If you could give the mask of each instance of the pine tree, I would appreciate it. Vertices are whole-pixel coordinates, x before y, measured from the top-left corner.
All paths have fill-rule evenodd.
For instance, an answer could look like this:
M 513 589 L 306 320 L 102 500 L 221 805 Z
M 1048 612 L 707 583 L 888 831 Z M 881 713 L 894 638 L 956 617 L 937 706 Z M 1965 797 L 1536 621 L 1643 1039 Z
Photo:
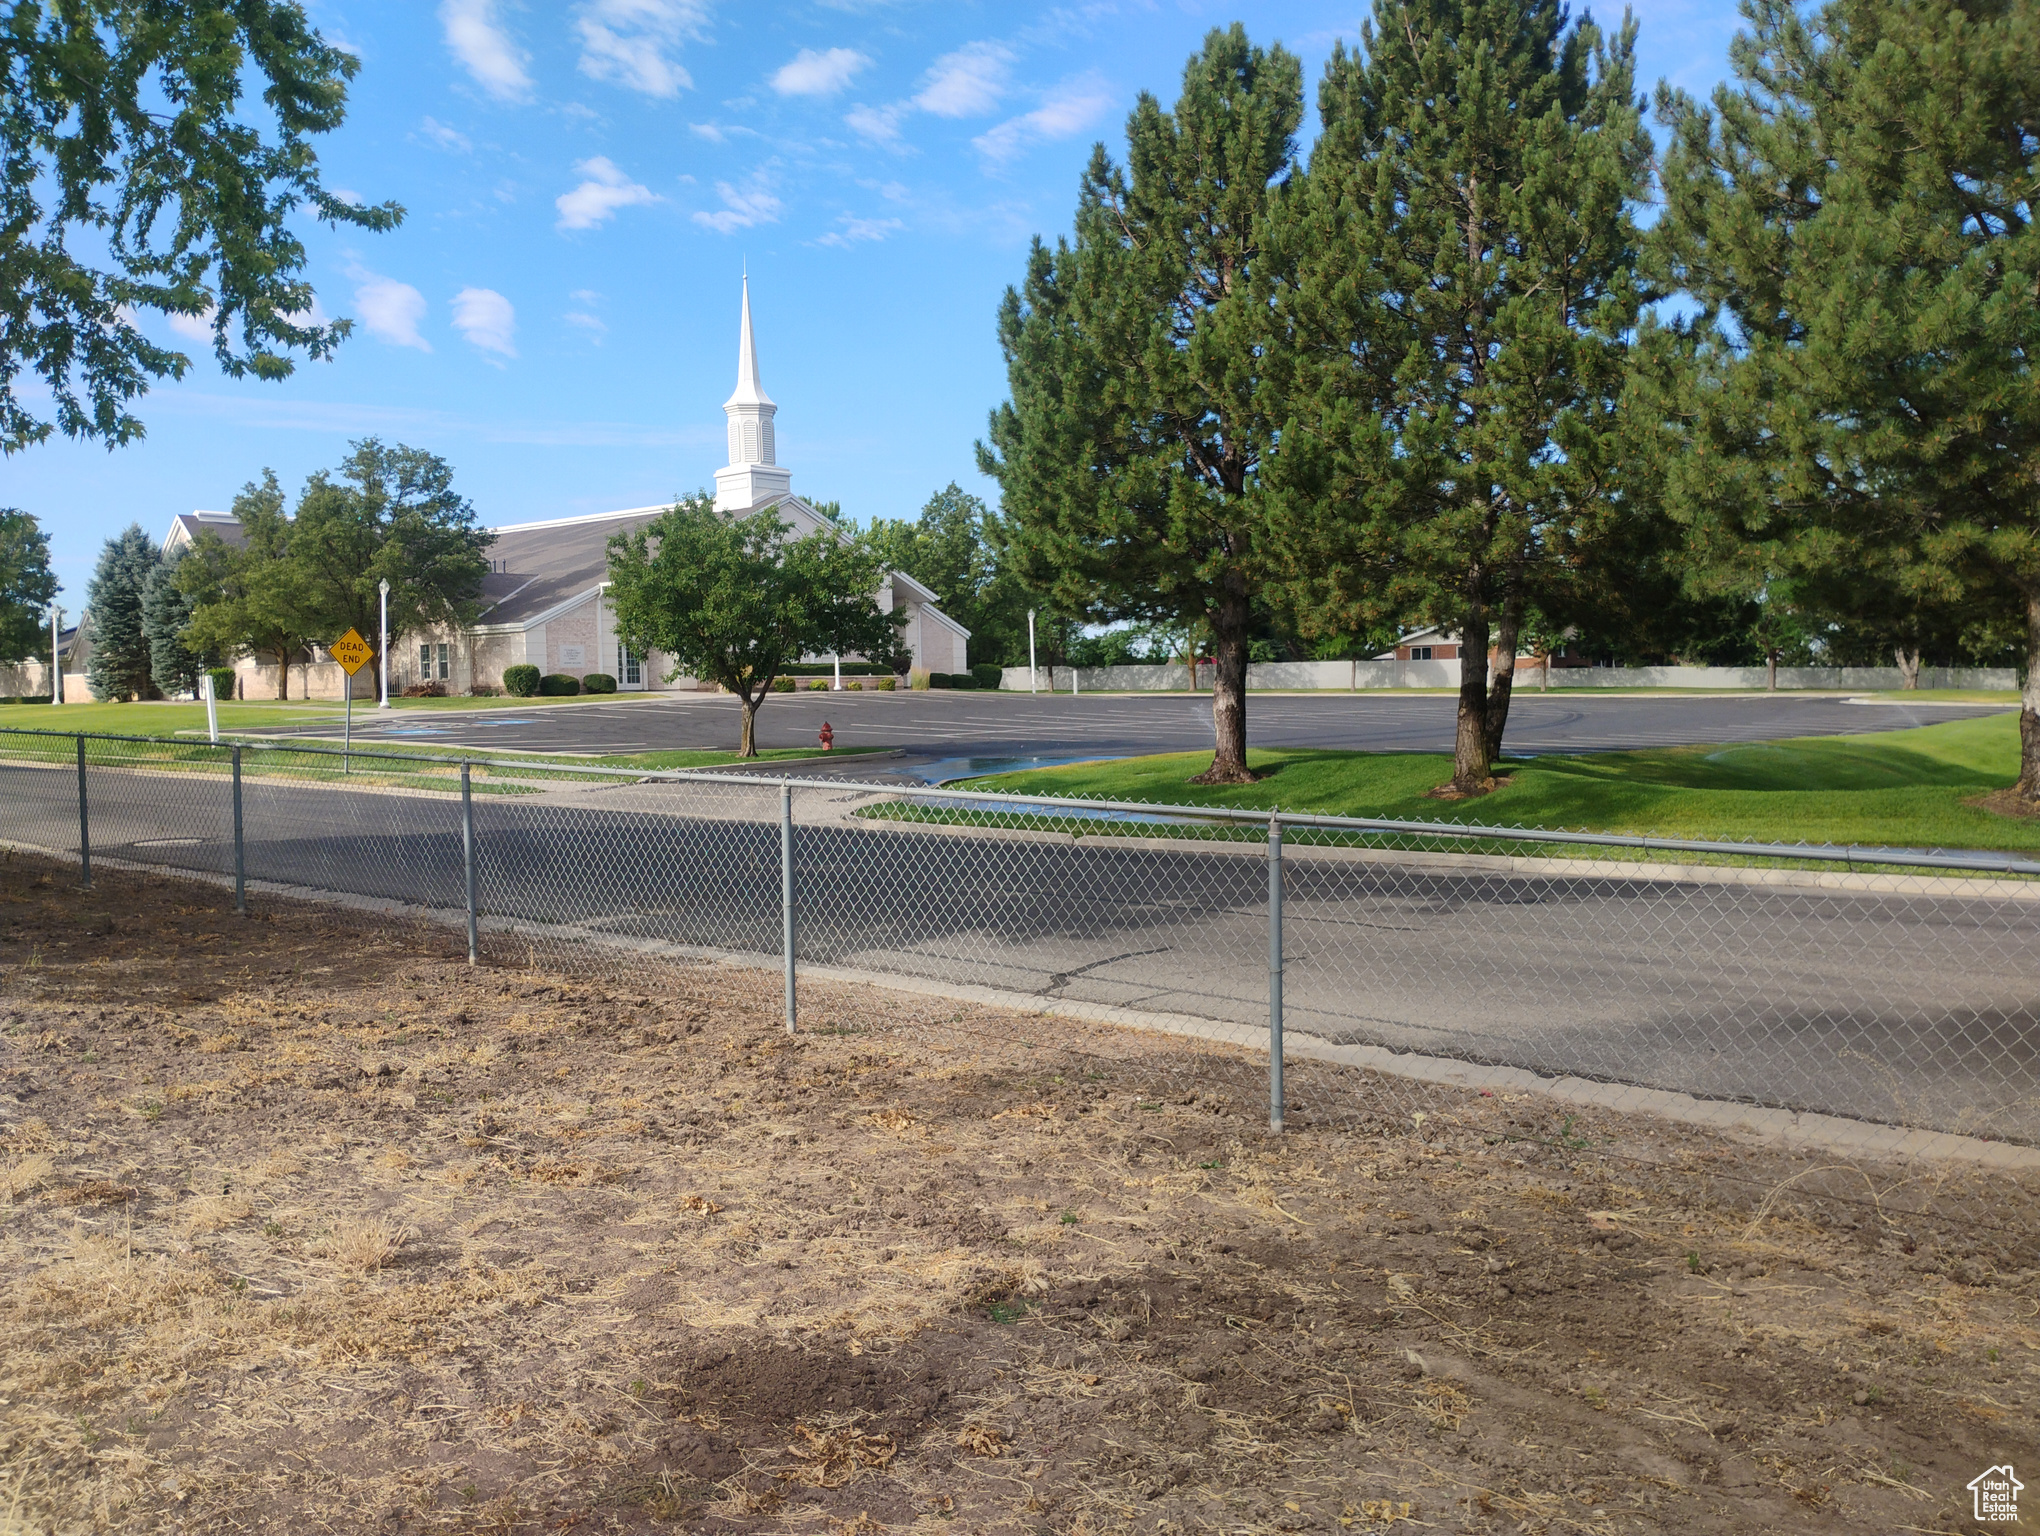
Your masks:
M 1213 762 L 1194 783 L 1247 783 L 1245 681 L 1254 606 L 1268 561 L 1258 469 L 1271 437 L 1259 398 L 1266 287 L 1260 239 L 1275 186 L 1293 171 L 1302 101 L 1300 64 L 1279 45 L 1262 51 L 1237 24 L 1211 33 L 1188 65 L 1173 114 L 1144 93 L 1128 120 L 1128 166 L 1122 171 L 1099 144 L 1082 179 L 1073 240 L 1032 247 L 1024 288 L 1007 292 L 998 321 L 1012 399 L 994 411 L 979 465 L 1000 482 L 1010 550 L 1021 584 L 1085 618 L 1208 625 L 1215 664 Z
M 185 634 L 192 616 L 191 602 L 178 582 L 178 569 L 191 552 L 186 545 L 151 570 L 143 589 L 143 626 L 150 653 L 152 682 L 161 695 L 197 694 L 200 671 L 224 660 L 213 647 L 197 653 L 186 645 Z
M 1614 482 L 1627 336 L 1638 315 L 1636 203 L 1646 189 L 1651 148 L 1633 92 L 1633 23 L 1608 38 L 1589 19 L 1570 24 L 1559 0 L 1379 0 L 1358 52 L 1335 47 L 1318 94 L 1323 128 L 1306 176 L 1276 204 L 1268 244 L 1295 274 L 1277 290 L 1284 430 L 1267 472 L 1289 565 L 1287 599 L 1306 635 L 1337 634 L 1387 619 L 1442 623 L 1459 633 L 1462 670 L 1453 784 L 1464 793 L 1485 786 L 1506 724 L 1516 649 L 1533 610 L 1561 623 L 1569 582 L 1599 536 L 1629 513 Z M 1496 648 L 1492 688 L 1485 659 Z
M 134 524 L 106 542 L 86 594 L 91 621 L 92 652 L 87 669 L 88 684 L 96 700 L 148 699 L 154 696 L 150 649 L 144 627 L 143 594 L 150 575 L 161 564 L 158 548 L 138 524 Z
M 2030 5 L 1925 0 L 1841 0 L 1806 12 L 1783 0 L 1752 0 L 1730 54 L 1735 76 L 1706 107 L 1661 88 L 1658 111 L 1672 135 L 1663 170 L 1667 207 L 1658 238 L 1668 277 L 1701 303 L 1692 331 L 1711 386 L 1695 395 L 1673 504 L 1702 535 L 1775 548 L 1807 587 L 1886 587 L 1901 650 L 1908 617 L 1994 610 L 2023 624 L 2027 657 L 2019 792 L 2040 801 L 2040 392 L 2031 365 L 2040 348 L 2040 243 L 2032 199 L 2040 174 L 2040 34 Z

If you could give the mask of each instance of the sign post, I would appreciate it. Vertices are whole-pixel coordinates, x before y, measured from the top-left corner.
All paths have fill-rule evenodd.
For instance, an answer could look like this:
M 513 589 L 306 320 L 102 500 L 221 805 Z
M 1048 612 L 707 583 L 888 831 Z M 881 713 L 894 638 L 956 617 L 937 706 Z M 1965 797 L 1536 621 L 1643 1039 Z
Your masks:
M 366 641 L 351 627 L 346 633 L 328 647 L 330 656 L 342 667 L 347 679 L 345 690 L 346 701 L 345 728 L 343 743 L 343 775 L 349 771 L 348 753 L 351 749 L 351 710 L 353 678 L 370 659 L 372 652 Z

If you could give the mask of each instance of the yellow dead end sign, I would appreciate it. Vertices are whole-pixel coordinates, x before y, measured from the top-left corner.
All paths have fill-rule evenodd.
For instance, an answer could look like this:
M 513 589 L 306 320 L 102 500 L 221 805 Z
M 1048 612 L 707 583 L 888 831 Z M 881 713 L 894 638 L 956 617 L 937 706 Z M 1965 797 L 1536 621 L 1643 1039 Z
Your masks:
M 350 681 L 346 690 L 345 721 L 343 743 L 343 774 L 350 770 L 352 678 L 367 664 L 374 654 L 372 649 L 356 630 L 350 628 L 344 635 L 328 646 L 329 655 L 343 668 Z
M 373 651 L 369 644 L 351 627 L 345 634 L 329 646 L 329 653 L 351 678 L 372 659 Z

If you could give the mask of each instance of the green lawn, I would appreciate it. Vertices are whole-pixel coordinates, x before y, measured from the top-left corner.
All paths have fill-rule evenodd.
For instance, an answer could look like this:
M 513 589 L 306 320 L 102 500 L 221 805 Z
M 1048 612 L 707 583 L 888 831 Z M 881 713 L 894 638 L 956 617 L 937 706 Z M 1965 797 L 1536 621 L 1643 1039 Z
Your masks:
M 201 703 L 160 701 L 142 703 L 80 702 L 53 706 L 24 704 L 0 707 L 0 727 L 51 729 L 127 735 L 173 735 L 180 731 L 203 731 L 206 727 L 205 707 Z M 222 729 L 237 730 L 297 722 L 331 720 L 337 727 L 346 712 L 340 700 L 245 700 L 223 701 L 217 706 Z M 547 709 L 616 701 L 620 695 L 579 695 L 565 698 L 488 698 L 392 699 L 393 712 L 492 709 Z M 356 699 L 353 709 L 357 719 L 377 712 L 374 699 Z
M 93 703 L 53 706 L 20 705 L 0 708 L 0 731 L 49 731 L 160 738 L 181 736 L 197 745 L 207 728 L 203 704 L 173 702 Z M 469 748 L 433 743 L 358 740 L 358 754 L 390 753 L 455 759 L 465 756 L 556 765 L 578 762 L 643 769 L 699 768 L 721 766 L 740 761 L 733 750 L 682 749 L 590 757 Z M 286 724 L 323 726 L 321 737 L 309 739 L 309 745 L 338 745 L 342 735 L 343 709 L 329 701 L 224 701 L 217 707 L 223 735 Z M 552 699 L 446 699 L 393 701 L 393 709 L 494 707 L 518 709 L 551 708 L 616 698 L 608 694 Z M 818 746 L 760 750 L 762 760 L 796 760 L 819 756 Z M 374 702 L 356 700 L 355 717 L 358 724 L 374 718 Z M 888 748 L 837 748 L 837 755 L 858 755 Z M 193 752 L 190 762 L 205 761 L 206 753 Z M 268 739 L 273 746 L 282 747 L 289 743 Z
M 1163 803 L 1285 809 L 1414 820 L 1642 832 L 1681 837 L 1949 848 L 2040 849 L 2040 821 L 2006 817 L 1967 802 L 2013 783 L 2018 767 L 2017 715 L 2007 714 L 1887 733 L 1541 758 L 1507 763 L 1505 785 L 1483 798 L 1454 802 L 1426 798 L 1426 792 L 1450 780 L 1450 757 L 1440 754 L 1382 754 L 1320 750 L 1256 750 L 1248 757 L 1263 779 L 1250 787 L 1202 788 L 1185 782 L 1209 763 L 1209 753 L 1170 754 L 1028 771 L 970 781 L 969 787 Z

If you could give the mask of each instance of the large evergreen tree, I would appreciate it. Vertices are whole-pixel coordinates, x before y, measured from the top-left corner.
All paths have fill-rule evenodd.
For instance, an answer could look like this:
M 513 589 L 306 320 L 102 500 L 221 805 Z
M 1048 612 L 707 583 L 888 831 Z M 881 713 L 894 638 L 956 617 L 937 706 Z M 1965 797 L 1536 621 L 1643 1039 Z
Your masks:
M 1562 622 L 1572 579 L 1598 539 L 1638 510 L 1619 495 L 1617 401 L 1624 383 L 1626 339 L 1638 316 L 1636 203 L 1646 189 L 1651 147 L 1633 91 L 1633 24 L 1608 38 L 1589 19 L 1570 24 L 1562 0 L 1378 0 L 1357 52 L 1335 47 L 1318 96 L 1324 127 L 1305 178 L 1277 203 L 1268 240 L 1278 267 L 1294 270 L 1276 294 L 1284 329 L 1272 352 L 1285 429 L 1267 471 L 1290 564 L 1288 602 L 1307 634 L 1349 632 L 1385 618 L 1448 624 L 1463 642 L 1454 783 L 1463 792 L 1484 786 L 1506 722 L 1517 644 L 1533 609 Z
M 1730 55 L 1735 76 L 1706 106 L 1661 89 L 1658 109 L 1670 132 L 1660 244 L 1669 277 L 1701 303 L 1691 330 L 1708 387 L 1694 393 L 1673 503 L 1702 536 L 1775 549 L 1807 586 L 1888 592 L 1895 649 L 1908 649 L 1916 622 L 1989 607 L 2024 624 L 2026 661 L 2020 792 L 2040 801 L 2040 380 L 2040 232 L 2034 228 L 2034 189 L 2040 185 L 2040 32 L 2031 5 L 2001 0 L 1842 0 L 1806 10 L 1784 0 L 1750 0 Z
M 1215 663 L 1215 755 L 1198 782 L 1246 782 L 1245 678 L 1254 607 L 1270 559 L 1258 471 L 1271 436 L 1260 396 L 1267 278 L 1261 270 L 1263 224 L 1276 186 L 1293 171 L 1302 105 L 1300 64 L 1283 48 L 1257 49 L 1238 24 L 1212 33 L 1187 66 L 1173 113 L 1144 93 L 1128 120 L 1128 166 L 1122 171 L 1099 144 L 1082 180 L 1073 240 L 1032 247 L 1024 287 L 1007 291 L 998 322 L 1012 399 L 994 411 L 980 466 L 999 481 L 1016 572 L 1023 584 L 1088 617 L 1206 625 Z
M 87 608 L 90 615 L 92 652 L 87 665 L 88 685 L 96 699 L 121 701 L 154 697 L 150 649 L 144 626 L 143 601 L 148 578 L 160 564 L 159 549 L 138 524 L 133 524 L 106 542 L 87 590 Z
M 179 568 L 191 555 L 190 547 L 184 545 L 150 572 L 143 591 L 143 624 L 151 659 L 151 677 L 156 689 L 165 696 L 197 692 L 200 673 L 207 666 L 219 664 L 225 659 L 217 646 L 202 644 L 196 651 L 187 643 L 186 633 L 192 617 L 192 604 L 179 579 Z
M 37 656 L 48 657 L 49 636 L 48 605 L 55 599 L 58 583 L 50 568 L 48 538 L 33 515 L 14 509 L 0 509 L 0 662 L 14 662 Z

